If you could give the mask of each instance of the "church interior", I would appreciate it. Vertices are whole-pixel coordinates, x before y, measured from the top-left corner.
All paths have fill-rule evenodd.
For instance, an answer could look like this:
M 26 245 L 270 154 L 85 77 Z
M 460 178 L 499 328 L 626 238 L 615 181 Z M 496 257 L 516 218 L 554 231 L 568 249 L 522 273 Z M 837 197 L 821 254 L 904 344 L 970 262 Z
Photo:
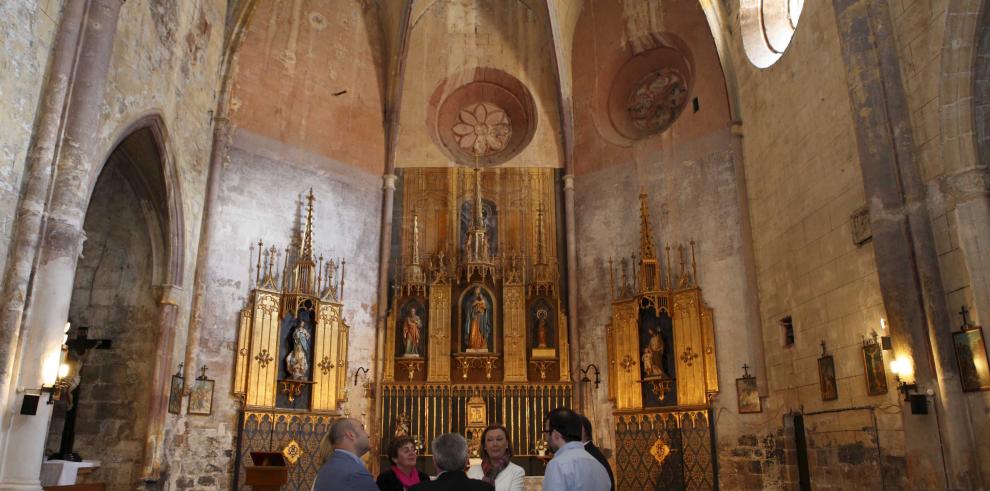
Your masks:
M 0 490 L 82 489 L 247 490 L 264 468 L 281 468 L 285 491 L 309 491 L 320 464 L 317 448 L 333 421 L 346 416 L 364 423 L 372 445 L 363 461 L 373 475 L 389 466 L 388 441 L 406 435 L 418 444 L 420 470 L 434 473 L 429 443 L 443 432 L 461 432 L 475 455 L 485 426 L 503 423 L 529 489 L 538 490 L 550 453 L 542 432 L 546 412 L 565 405 L 588 417 L 620 490 L 990 489 L 990 370 L 983 324 L 990 316 L 990 0 L 4 0 L 0 13 Z

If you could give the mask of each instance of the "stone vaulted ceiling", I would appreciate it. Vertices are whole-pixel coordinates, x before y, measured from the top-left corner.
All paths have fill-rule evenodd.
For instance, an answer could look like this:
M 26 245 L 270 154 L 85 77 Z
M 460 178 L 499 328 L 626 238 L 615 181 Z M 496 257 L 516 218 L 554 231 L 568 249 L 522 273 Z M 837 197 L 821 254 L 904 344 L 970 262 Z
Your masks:
M 673 24 L 657 20 L 667 8 L 657 0 L 616 0 L 613 6 L 621 11 L 614 29 L 588 22 L 589 3 L 579 0 L 234 0 L 229 5 L 229 91 L 229 114 L 233 127 L 375 173 L 391 173 L 396 166 L 446 166 L 477 161 L 482 165 L 573 167 L 575 140 L 586 137 L 574 134 L 575 111 L 588 110 L 575 107 L 575 62 L 587 72 L 589 37 L 637 42 L 629 32 L 649 32 L 650 26 Z M 627 83 L 641 94 L 669 97 L 670 90 L 645 90 L 657 86 L 655 72 L 652 83 Z M 710 25 L 717 25 L 721 5 L 701 1 Z M 667 0 L 668 3 L 700 5 L 692 0 Z M 645 127 L 660 127 L 655 117 Z M 576 57 L 575 47 L 581 45 L 582 52 Z M 713 39 L 709 31 L 702 38 Z

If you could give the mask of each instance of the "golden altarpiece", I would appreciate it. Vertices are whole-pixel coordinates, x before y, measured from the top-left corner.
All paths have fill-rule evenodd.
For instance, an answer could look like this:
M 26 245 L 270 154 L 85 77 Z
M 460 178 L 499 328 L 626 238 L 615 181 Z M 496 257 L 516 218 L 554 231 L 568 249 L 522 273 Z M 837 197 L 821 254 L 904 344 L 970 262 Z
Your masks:
M 645 194 L 640 194 L 640 244 L 638 256 L 609 262 L 612 315 L 607 334 L 609 399 L 614 402 L 616 489 L 714 489 L 716 481 L 711 399 L 718 391 L 713 312 L 705 303 L 698 285 L 694 242 L 665 247 L 662 259 L 651 235 L 649 211 Z
M 480 169 L 462 168 L 406 168 L 400 175 L 394 215 L 391 309 L 388 315 L 380 419 L 381 450 L 383 454 L 390 439 L 403 434 L 415 437 L 427 454 L 431 440 L 446 431 L 465 433 L 475 454 L 485 424 L 502 423 L 508 427 L 517 457 L 534 456 L 542 452 L 542 415 L 556 406 L 573 404 L 567 334 L 560 269 L 559 176 L 555 169 L 511 168 Z
M 233 393 L 242 403 L 238 424 L 238 445 L 234 489 L 243 481 L 243 463 L 250 461 L 249 454 L 253 451 L 281 452 L 289 464 L 289 479 L 285 489 L 308 489 L 317 470 L 316 456 L 319 443 L 333 419 L 340 416 L 341 403 L 346 399 L 347 345 L 349 327 L 342 316 L 344 285 L 345 261 L 315 255 L 313 245 L 313 204 L 315 200 L 311 189 L 306 199 L 304 229 L 294 236 L 293 245 L 282 249 L 259 241 L 253 259 L 254 285 L 240 314 L 234 364 Z

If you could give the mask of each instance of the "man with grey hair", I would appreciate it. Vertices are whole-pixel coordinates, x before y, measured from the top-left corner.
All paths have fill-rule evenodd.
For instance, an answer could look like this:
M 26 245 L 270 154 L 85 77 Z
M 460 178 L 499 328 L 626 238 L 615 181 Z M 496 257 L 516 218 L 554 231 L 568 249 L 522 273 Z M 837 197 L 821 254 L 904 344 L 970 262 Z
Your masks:
M 343 418 L 334 421 L 324 439 L 332 446 L 333 452 L 327 461 L 320 467 L 313 487 L 314 491 L 334 491 L 338 490 L 359 491 L 379 491 L 373 477 L 359 458 L 369 451 L 371 446 L 368 435 L 360 421 L 350 418 Z
M 412 487 L 409 491 L 494 491 L 494 487 L 485 482 L 468 478 L 464 470 L 467 466 L 468 458 L 468 449 L 466 440 L 458 433 L 446 433 L 435 438 L 432 442 L 431 446 L 434 462 L 439 474 L 435 480 L 418 484 Z

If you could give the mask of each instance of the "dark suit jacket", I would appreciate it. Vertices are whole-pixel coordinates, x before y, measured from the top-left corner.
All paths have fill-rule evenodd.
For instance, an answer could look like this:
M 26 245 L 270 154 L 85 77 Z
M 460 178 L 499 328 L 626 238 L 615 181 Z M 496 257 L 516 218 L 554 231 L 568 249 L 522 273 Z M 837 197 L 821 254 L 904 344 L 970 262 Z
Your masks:
M 603 465 L 608 474 L 611 485 L 610 491 L 615 491 L 615 481 L 613 473 L 608 461 L 606 458 L 593 442 L 589 442 L 585 446 L 585 450 Z
M 393 470 L 390 469 L 379 474 L 376 483 L 380 491 L 404 491 L 401 483 Z M 423 472 L 417 470 L 421 484 L 422 483 L 430 481 L 430 476 Z
M 314 491 L 379 491 L 373 477 L 364 465 L 350 456 L 338 451 L 333 454 L 319 470 L 314 486 Z
M 493 486 L 480 480 L 469 479 L 464 471 L 448 471 L 443 473 L 434 481 L 428 481 L 412 487 L 409 491 L 495 491 Z

